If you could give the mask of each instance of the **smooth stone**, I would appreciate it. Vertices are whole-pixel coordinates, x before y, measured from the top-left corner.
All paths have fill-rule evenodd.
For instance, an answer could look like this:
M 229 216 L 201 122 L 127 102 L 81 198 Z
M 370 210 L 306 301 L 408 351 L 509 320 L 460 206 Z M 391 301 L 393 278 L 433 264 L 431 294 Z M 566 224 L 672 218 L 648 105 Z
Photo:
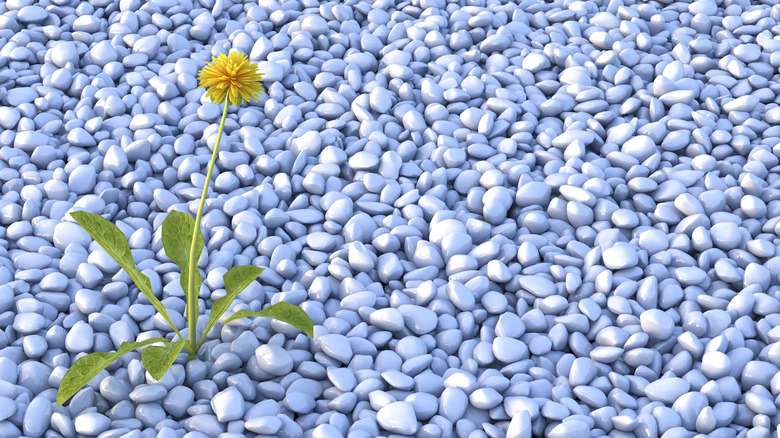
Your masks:
M 313 396 L 309 392 L 293 391 L 288 391 L 282 402 L 283 406 L 295 413 L 302 414 L 310 413 L 316 407 L 316 402 Z
M 17 405 L 14 400 L 4 396 L 0 396 L 0 421 L 4 421 L 16 413 L 17 409 Z
M 769 387 L 771 380 L 778 372 L 778 367 L 771 363 L 759 361 L 749 361 L 742 370 L 740 383 L 741 382 L 742 389 L 746 391 L 757 385 L 762 385 Z M 732 357 L 732 364 L 734 361 Z
M 162 385 L 141 385 L 135 389 L 129 394 L 129 398 L 136 403 L 145 403 L 162 400 L 166 396 L 168 391 Z
M 217 419 L 215 415 L 209 414 L 197 414 L 186 419 L 181 422 L 183 428 L 188 431 L 194 431 L 208 437 L 216 437 L 225 432 L 226 426 L 220 423 Z
M 264 435 L 275 435 L 282 429 L 283 423 L 279 417 L 275 416 L 262 416 L 258 417 L 253 417 L 248 419 L 245 423 L 246 429 L 252 432 Z
M 73 353 L 84 352 L 88 351 L 92 348 L 94 339 L 93 336 L 93 330 L 91 326 L 83 321 L 78 321 L 70 330 L 66 338 L 65 346 L 68 351 Z
M 668 404 L 672 404 L 681 396 L 690 390 L 690 386 L 689 382 L 681 378 L 673 377 L 668 377 L 649 383 L 645 388 L 645 393 L 649 399 L 656 401 L 660 401 Z
M 353 354 L 353 350 L 348 338 L 346 336 L 339 334 L 328 334 L 317 337 L 316 341 L 319 347 L 329 356 L 340 361 L 345 364 L 348 364 L 352 358 Z
M 469 394 L 469 403 L 476 408 L 488 410 L 497 406 L 502 402 L 503 398 L 499 392 L 492 388 L 480 388 Z
M 658 148 L 652 138 L 646 135 L 639 135 L 630 139 L 623 144 L 620 151 L 635 158 L 641 163 L 654 154 L 658 152 Z
M 169 391 L 163 402 L 163 406 L 165 410 L 174 417 L 179 418 L 183 416 L 187 413 L 187 409 L 194 403 L 194 394 L 193 390 L 185 386 L 176 386 Z
M 404 320 L 403 316 L 399 310 L 395 308 L 385 308 L 379 309 L 371 313 L 370 318 L 371 324 L 378 327 L 381 330 L 386 330 L 392 332 L 396 332 L 401 331 L 404 327 Z
M 48 14 L 45 9 L 39 6 L 35 5 L 31 5 L 29 6 L 25 6 L 19 9 L 17 19 L 24 23 L 39 23 L 44 21 L 48 18 Z
M 21 113 L 17 108 L 7 107 L 0 107 L 0 126 L 6 129 L 14 129 L 21 118 Z M 35 132 L 33 131 L 25 131 L 28 132 Z M 17 137 L 20 133 L 17 133 Z
M 90 15 L 81 15 L 72 23 L 72 27 L 73 31 L 85 32 L 91 34 L 99 31 L 101 22 L 97 17 Z
M 289 353 L 283 348 L 273 345 L 260 345 L 255 351 L 255 355 L 259 368 L 263 371 L 270 374 L 279 376 L 288 374 L 293 369 L 293 360 Z
M 678 414 L 682 421 L 682 426 L 689 430 L 695 430 L 696 425 L 696 421 L 700 413 L 705 407 L 709 406 L 709 402 L 707 396 L 699 392 L 689 392 L 682 395 L 673 403 L 672 410 Z
M 713 380 L 728 376 L 731 372 L 731 359 L 725 354 L 718 351 L 709 351 L 703 354 L 701 364 L 701 371 L 704 375 Z
M 74 424 L 76 432 L 82 434 L 92 436 L 98 435 L 108 430 L 111 425 L 111 419 L 102 414 L 95 412 L 88 412 L 90 413 L 85 413 L 78 416 L 74 419 Z
M 498 336 L 493 341 L 493 353 L 496 359 L 506 363 L 512 363 L 525 358 L 529 355 L 529 350 L 526 344 L 519 340 L 506 336 Z
M 396 401 L 385 406 L 376 413 L 376 421 L 381 427 L 389 432 L 397 433 L 403 435 L 412 435 L 417 433 L 417 416 L 412 405 L 404 401 Z
M 13 329 L 24 335 L 33 334 L 37 332 L 43 328 L 46 322 L 46 321 L 43 315 L 37 313 L 23 312 L 14 316 Z
M 633 267 L 638 263 L 638 255 L 636 249 L 625 245 L 616 245 L 603 250 L 602 257 L 604 264 L 608 269 L 617 270 Z
M 113 376 L 108 376 L 102 380 L 100 384 L 100 394 L 107 400 L 113 403 L 117 403 L 123 400 L 129 400 L 131 388 L 128 382 L 124 380 L 121 380 Z
M 543 277 L 526 275 L 519 279 L 519 283 L 522 288 L 539 298 L 545 298 L 552 295 L 557 294 L 557 287 L 553 282 Z
M 739 230 L 739 226 L 732 222 L 723 222 L 712 225 L 710 229 L 710 236 L 715 246 L 724 251 L 728 251 L 739 247 L 742 240 L 742 235 Z
M 49 427 L 53 410 L 53 403 L 46 395 L 38 395 L 30 402 L 25 411 L 22 421 L 22 429 L 25 436 L 37 438 L 43 436 L 45 432 Z
M 589 384 L 597 375 L 597 368 L 591 359 L 583 357 L 574 359 L 569 374 L 569 382 L 572 387 Z
M 640 316 L 640 323 L 643 331 L 649 335 L 659 340 L 666 340 L 672 335 L 675 326 L 671 317 L 665 312 L 659 309 L 650 309 L 643 312 Z
M 228 388 L 220 392 L 211 399 L 211 406 L 218 420 L 219 421 L 224 423 L 242 418 L 244 411 L 244 400 L 239 390 L 235 387 L 228 387 Z
M 590 428 L 586 422 L 578 420 L 570 420 L 562 423 L 552 428 L 547 435 L 548 438 L 590 438 Z
M 438 323 L 438 320 L 434 311 L 429 309 L 426 307 L 410 304 L 401 304 L 398 308 L 402 316 L 407 327 L 416 334 L 421 335 L 432 332 L 436 327 Z
M 26 152 L 31 153 L 39 146 L 48 144 L 49 138 L 47 135 L 36 131 L 22 131 L 14 136 L 13 143 L 14 147 Z
M 34 89 L 30 87 L 16 87 L 8 90 L 6 97 L 6 99 L 11 107 L 18 107 L 21 105 L 28 103 L 32 103 L 35 99 L 39 97 L 38 93 Z
M 96 179 L 97 175 L 94 166 L 80 165 L 75 168 L 69 176 L 68 181 L 68 186 L 70 191 L 75 193 L 78 195 L 82 195 L 92 191 L 96 183 Z
M 450 299 L 454 305 L 463 311 L 469 311 L 473 309 L 476 303 L 474 295 L 465 285 L 455 280 L 451 280 L 447 285 L 447 292 Z
M 348 368 L 341 368 L 329 367 L 327 370 L 327 374 L 328 378 L 335 387 L 342 391 L 347 392 L 352 391 L 358 383 L 354 372 Z

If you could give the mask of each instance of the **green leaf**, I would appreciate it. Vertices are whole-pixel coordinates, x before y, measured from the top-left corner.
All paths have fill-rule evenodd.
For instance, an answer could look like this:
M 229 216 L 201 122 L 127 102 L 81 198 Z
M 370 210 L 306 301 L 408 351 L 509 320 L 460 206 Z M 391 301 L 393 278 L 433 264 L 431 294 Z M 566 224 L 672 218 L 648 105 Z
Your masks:
M 192 234 L 195 226 L 195 222 L 191 215 L 177 211 L 171 211 L 162 224 L 162 241 L 166 255 L 181 269 L 180 282 L 186 297 L 189 299 L 190 295 L 188 291 L 190 253 L 190 249 L 192 241 Z M 196 240 L 195 255 L 197 260 L 200 256 L 205 245 L 202 232 L 199 232 Z M 196 288 L 195 297 L 203 281 L 200 273 L 196 266 L 194 271 Z
M 244 310 L 240 310 L 225 320 L 222 324 L 226 324 L 234 320 L 246 317 L 256 316 L 273 318 L 292 325 L 307 334 L 308 336 L 313 338 L 313 322 L 303 309 L 295 305 L 284 302 L 280 302 L 256 312 Z
M 96 214 L 84 211 L 78 211 L 69 213 L 105 251 L 126 271 L 133 281 L 150 302 L 179 336 L 179 340 L 184 338 L 173 323 L 161 302 L 154 296 L 149 278 L 135 267 L 130 248 L 123 233 L 111 222 Z
M 164 346 L 149 346 L 142 351 L 142 363 L 144 367 L 154 379 L 159 381 L 174 362 L 187 341 L 178 341 L 176 342 L 169 342 Z
M 80 358 L 69 368 L 61 380 L 56 399 L 58 406 L 61 406 L 104 369 L 120 357 L 129 352 L 146 345 L 158 342 L 168 342 L 166 338 L 157 337 L 138 342 L 123 342 L 116 352 L 98 352 L 87 355 Z
M 250 265 L 246 265 L 232 268 L 222 276 L 225 284 L 226 295 L 220 298 L 213 303 L 205 329 L 201 336 L 201 342 L 233 302 L 236 297 L 264 271 L 264 269 Z

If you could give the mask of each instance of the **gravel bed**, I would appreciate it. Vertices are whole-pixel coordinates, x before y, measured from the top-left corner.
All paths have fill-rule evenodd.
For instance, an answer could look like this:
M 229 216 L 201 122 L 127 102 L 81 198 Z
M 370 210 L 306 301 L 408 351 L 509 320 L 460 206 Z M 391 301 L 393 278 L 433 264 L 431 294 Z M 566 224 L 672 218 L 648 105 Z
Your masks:
M 777 437 L 780 384 L 780 239 L 780 105 L 780 8 L 774 1 L 720 0 L 669 1 L 415 0 L 408 1 L 222 0 L 5 0 L 0 7 L 0 437 L 199 438 L 327 438 L 418 437 L 422 438 Z M 105 369 L 62 408 L 54 402 L 60 380 L 73 361 L 89 352 L 114 350 L 123 342 L 174 334 L 124 272 L 67 213 L 88 210 L 112 221 L 127 235 L 135 261 L 182 331 L 185 303 L 177 267 L 164 253 L 159 229 L 168 211 L 195 213 L 222 110 L 197 89 L 196 74 L 215 54 L 241 50 L 266 73 L 261 101 L 230 109 L 202 224 L 207 244 L 199 263 L 206 284 L 200 291 L 199 334 L 211 304 L 225 294 L 222 276 L 231 266 L 253 264 L 267 269 L 231 306 L 256 311 L 281 300 L 301 306 L 315 322 L 314 339 L 283 323 L 259 317 L 216 326 L 193 362 L 183 353 L 160 382 L 145 372 L 135 351 Z

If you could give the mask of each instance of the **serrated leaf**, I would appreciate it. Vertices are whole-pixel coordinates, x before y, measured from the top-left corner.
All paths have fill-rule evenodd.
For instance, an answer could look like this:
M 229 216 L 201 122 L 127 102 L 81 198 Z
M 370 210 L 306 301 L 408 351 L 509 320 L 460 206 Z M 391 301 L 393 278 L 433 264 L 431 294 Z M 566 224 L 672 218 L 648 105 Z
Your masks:
M 127 273 L 139 289 L 182 340 L 183 337 L 173 323 L 161 302 L 154 296 L 149 278 L 135 267 L 130 248 L 125 236 L 118 227 L 104 218 L 96 214 L 84 211 L 78 211 L 69 213 L 87 232 Z
M 154 379 L 159 381 L 174 362 L 185 345 L 186 341 L 167 342 L 164 346 L 150 346 L 144 349 L 142 353 L 142 363 L 144 367 Z
M 192 239 L 192 235 L 195 225 L 195 221 L 189 214 L 177 211 L 171 211 L 162 223 L 162 242 L 166 254 L 175 264 L 179 266 L 181 272 L 180 279 L 180 283 L 186 297 L 190 297 L 188 290 L 190 254 Z M 199 232 L 197 237 L 195 251 L 194 255 L 197 260 L 200 256 L 205 245 L 202 232 Z M 200 273 L 196 265 L 194 272 L 196 289 L 199 289 L 203 281 Z
M 250 265 L 246 265 L 232 268 L 222 276 L 225 285 L 226 295 L 220 298 L 214 302 L 211 308 L 209 317 L 204 332 L 202 333 L 200 341 L 202 341 L 221 317 L 228 309 L 236 297 L 258 277 L 265 269 Z
M 123 342 L 116 352 L 98 352 L 87 355 L 80 358 L 69 368 L 61 380 L 56 399 L 58 406 L 61 406 L 104 369 L 124 354 L 146 345 L 158 342 L 168 342 L 166 338 L 157 337 L 138 342 Z
M 279 302 L 257 312 L 244 310 L 240 310 L 225 320 L 222 324 L 226 324 L 234 320 L 246 317 L 256 316 L 273 318 L 292 325 L 307 334 L 308 336 L 313 338 L 313 322 L 303 309 L 295 305 L 284 302 Z

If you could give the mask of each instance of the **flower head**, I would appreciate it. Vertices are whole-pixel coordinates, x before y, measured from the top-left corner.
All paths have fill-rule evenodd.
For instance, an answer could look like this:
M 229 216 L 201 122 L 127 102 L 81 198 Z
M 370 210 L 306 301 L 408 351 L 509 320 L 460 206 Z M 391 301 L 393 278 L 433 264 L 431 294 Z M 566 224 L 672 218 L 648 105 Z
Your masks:
M 245 54 L 232 50 L 228 55 L 222 54 L 217 57 L 212 57 L 212 63 L 208 63 L 199 73 L 199 88 L 206 88 L 206 94 L 215 104 L 222 104 L 227 98 L 230 105 L 240 106 L 244 101 L 257 100 L 264 90 L 263 85 L 258 81 L 262 80 L 263 74 L 258 71 L 258 66 L 247 59 Z

